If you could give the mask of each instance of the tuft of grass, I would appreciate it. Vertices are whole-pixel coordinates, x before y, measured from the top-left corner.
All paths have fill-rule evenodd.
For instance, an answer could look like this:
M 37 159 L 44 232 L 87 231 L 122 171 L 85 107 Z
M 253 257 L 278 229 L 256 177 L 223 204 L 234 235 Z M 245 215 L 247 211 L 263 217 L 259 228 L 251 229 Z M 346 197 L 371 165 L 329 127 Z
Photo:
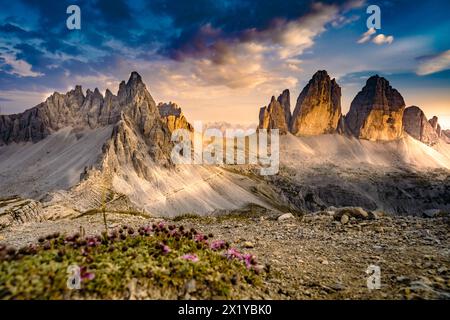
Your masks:
M 162 224 L 142 227 L 136 230 L 125 225 L 109 233 L 103 232 L 101 236 L 81 237 L 79 233 L 71 236 L 55 234 L 40 238 L 39 243 L 17 250 L 0 245 L 0 299 L 126 299 L 132 297 L 146 299 L 178 299 L 183 298 L 210 299 L 214 298 L 239 299 L 250 286 L 260 286 L 262 267 L 257 264 L 255 257 L 238 253 L 225 242 L 212 239 L 194 230 Z M 81 288 L 77 290 L 68 289 L 67 282 L 70 275 L 67 268 L 74 265 L 81 269 Z

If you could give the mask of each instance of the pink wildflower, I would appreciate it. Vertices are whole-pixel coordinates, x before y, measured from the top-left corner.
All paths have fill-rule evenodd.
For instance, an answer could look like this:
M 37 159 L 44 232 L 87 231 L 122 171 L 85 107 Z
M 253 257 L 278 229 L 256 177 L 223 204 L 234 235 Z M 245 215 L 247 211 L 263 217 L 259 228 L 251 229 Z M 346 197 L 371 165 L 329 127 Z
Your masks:
M 210 248 L 215 251 L 220 250 L 225 248 L 225 241 L 221 240 L 216 240 L 211 243 Z
M 164 254 L 166 254 L 170 252 L 171 250 L 168 246 L 162 243 L 160 243 L 161 249 Z
M 233 258 L 237 259 L 242 260 L 242 255 L 238 250 L 234 248 L 230 248 L 224 255 L 229 259 L 233 259 Z
M 84 266 L 80 268 L 80 276 L 82 281 L 91 280 L 93 280 L 95 278 L 95 274 L 92 272 L 88 272 L 86 267 Z
M 194 262 L 198 262 L 199 260 L 198 256 L 194 254 L 186 254 L 180 257 L 182 258 L 182 259 Z

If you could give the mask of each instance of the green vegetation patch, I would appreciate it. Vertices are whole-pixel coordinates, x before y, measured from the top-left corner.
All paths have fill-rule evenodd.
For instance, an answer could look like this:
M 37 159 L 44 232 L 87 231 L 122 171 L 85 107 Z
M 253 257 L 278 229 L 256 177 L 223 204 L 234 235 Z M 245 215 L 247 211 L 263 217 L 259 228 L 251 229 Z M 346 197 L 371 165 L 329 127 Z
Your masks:
M 109 233 L 104 232 L 101 236 L 82 237 L 78 234 L 67 236 L 56 233 L 39 239 L 39 243 L 17 250 L 0 245 L 0 299 L 124 299 L 131 298 L 154 299 L 183 299 L 187 298 L 210 299 L 216 298 L 229 299 L 240 298 L 250 286 L 260 286 L 262 266 L 258 264 L 254 256 L 240 253 L 226 242 L 214 239 L 213 235 L 202 235 L 194 229 L 187 230 L 182 227 L 162 223 L 146 226 L 135 230 L 131 227 L 123 226 Z

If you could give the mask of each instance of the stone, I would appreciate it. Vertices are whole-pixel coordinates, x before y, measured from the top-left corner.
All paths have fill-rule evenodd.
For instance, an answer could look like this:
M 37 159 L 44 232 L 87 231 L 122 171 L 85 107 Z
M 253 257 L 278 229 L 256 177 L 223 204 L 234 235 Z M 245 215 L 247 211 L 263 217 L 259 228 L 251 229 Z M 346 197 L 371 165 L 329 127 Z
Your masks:
M 248 241 L 244 242 L 243 246 L 246 248 L 251 249 L 249 248 L 254 248 L 254 244 L 252 243 L 253 242 Z
M 298 136 L 303 135 L 315 135 L 331 133 L 335 133 L 342 115 L 341 110 L 341 89 L 334 79 L 331 80 L 326 71 L 322 70 L 315 73 L 312 78 L 299 95 L 292 117 L 290 125 L 291 133 Z
M 344 225 L 348 223 L 349 222 L 349 218 L 348 215 L 344 214 L 341 216 L 341 217 L 340 221 L 342 225 Z
M 345 118 L 346 122 L 346 128 L 357 138 L 375 141 L 388 141 L 397 140 L 403 137 L 403 115 L 405 107 L 405 103 L 400 93 L 395 89 L 391 87 L 389 83 L 385 78 L 376 75 L 369 78 L 363 88 L 356 96 L 351 104 L 350 109 Z
M 334 215 L 334 219 L 340 221 L 343 215 L 347 215 L 350 219 L 350 220 L 357 219 L 368 219 L 370 214 L 360 207 L 344 207 L 342 208 L 337 209 Z
M 293 214 L 291 213 L 286 213 L 282 215 L 277 218 L 277 220 L 281 222 L 282 221 L 286 220 L 293 219 L 295 218 Z

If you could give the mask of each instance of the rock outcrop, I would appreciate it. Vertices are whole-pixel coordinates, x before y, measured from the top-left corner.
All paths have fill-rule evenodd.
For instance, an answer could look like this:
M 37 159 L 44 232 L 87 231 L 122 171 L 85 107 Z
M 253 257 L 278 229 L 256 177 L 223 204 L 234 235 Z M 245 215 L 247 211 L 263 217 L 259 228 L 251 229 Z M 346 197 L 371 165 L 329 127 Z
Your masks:
M 0 230 L 10 226 L 32 221 L 42 221 L 43 217 L 42 215 L 43 211 L 41 203 L 37 201 L 29 199 L 23 199 L 17 196 L 12 196 L 8 197 L 0 198 Z
M 276 100 L 273 95 L 268 106 L 262 107 L 259 114 L 259 129 L 279 129 L 280 134 L 286 134 L 289 130 L 289 125 L 291 117 L 290 106 L 290 95 L 289 90 L 284 90 L 282 94 Z
M 437 116 L 433 116 L 432 119 L 429 120 L 429 122 L 433 129 L 440 138 L 441 136 L 441 127 L 439 123 L 437 122 L 439 121 Z
M 298 98 L 290 124 L 290 130 L 295 135 L 316 135 L 336 132 L 341 115 L 341 89 L 334 79 L 331 80 L 326 71 L 318 71 L 313 77 L 302 91 Z
M 403 116 L 405 105 L 403 98 L 397 90 L 391 87 L 389 83 L 385 78 L 376 75 L 369 78 L 365 86 L 357 95 L 352 102 L 348 113 L 346 116 L 346 124 L 351 133 L 358 138 L 376 141 L 389 141 L 399 139 L 403 136 Z
M 442 136 L 441 136 L 443 140 L 447 143 L 450 143 L 450 130 L 442 130 Z
M 403 119 L 403 126 L 405 131 L 414 138 L 426 144 L 431 146 L 436 144 L 439 140 L 439 136 L 436 130 L 432 125 L 427 119 L 425 114 L 418 106 L 412 106 L 405 109 Z
M 177 129 L 186 129 L 193 132 L 193 127 L 187 120 L 183 114 L 180 107 L 176 103 L 171 102 L 167 103 L 159 103 L 158 105 L 159 113 L 163 121 L 168 127 L 171 133 L 172 132 Z

